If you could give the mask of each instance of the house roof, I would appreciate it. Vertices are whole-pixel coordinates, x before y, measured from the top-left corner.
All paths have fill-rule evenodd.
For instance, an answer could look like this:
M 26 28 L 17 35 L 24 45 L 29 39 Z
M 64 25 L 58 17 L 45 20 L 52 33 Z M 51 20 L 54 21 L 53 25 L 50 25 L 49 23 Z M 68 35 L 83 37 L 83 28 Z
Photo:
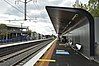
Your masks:
M 19 25 L 21 26 L 17 25 L 7 24 L 6 23 L 7 27 L 15 28 L 26 29 L 27 27 L 28 26 L 23 26 Z

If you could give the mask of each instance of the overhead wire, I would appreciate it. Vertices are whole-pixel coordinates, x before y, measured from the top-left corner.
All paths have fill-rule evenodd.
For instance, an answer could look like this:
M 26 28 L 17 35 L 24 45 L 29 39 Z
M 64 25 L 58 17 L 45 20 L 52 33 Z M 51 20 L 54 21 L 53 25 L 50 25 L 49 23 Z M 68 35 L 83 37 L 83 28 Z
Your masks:
M 33 4 L 36 6 L 37 10 L 38 9 L 40 8 L 38 4 L 36 3 Z M 50 29 L 51 31 L 55 30 L 54 31 L 56 30 L 52 29 L 52 27 L 51 27 L 48 25 L 47 25 Z M 40 15 L 42 17 L 43 17 L 41 13 Z M 44 3 L 43 5 L 45 6 Z M 47 23 L 46 21 L 45 23 Z M 50 22 L 49 21 L 49 23 L 50 23 Z M 45 27 L 46 27 L 46 26 L 45 25 Z M 53 33 L 53 32 L 52 31 L 52 33 Z
M 4 0 L 5 2 L 14 8 L 21 13 L 24 14 L 23 11 L 22 11 L 10 3 L 8 1 Z M 31 20 L 31 17 L 27 15 L 25 16 L 29 17 Z
M 4 0 L 8 4 L 20 12 L 20 13 L 24 14 L 23 11 L 21 11 L 22 9 L 18 9 L 20 6 L 19 7 L 17 6 L 16 8 L 15 6 L 8 2 L 8 1 Z M 37 3 L 34 3 L 35 6 L 38 9 L 40 8 Z M 28 17 L 31 19 L 30 16 L 26 15 Z M 42 17 L 42 14 L 39 15 Z M 49 26 L 49 27 L 51 27 Z M 17 7 L 18 7 L 18 8 Z M 37 17 L 36 18 L 37 18 Z
M 10 3 L 8 1 L 4 0 L 5 2 L 17 10 L 21 13 L 23 14 L 23 12 L 14 6 Z

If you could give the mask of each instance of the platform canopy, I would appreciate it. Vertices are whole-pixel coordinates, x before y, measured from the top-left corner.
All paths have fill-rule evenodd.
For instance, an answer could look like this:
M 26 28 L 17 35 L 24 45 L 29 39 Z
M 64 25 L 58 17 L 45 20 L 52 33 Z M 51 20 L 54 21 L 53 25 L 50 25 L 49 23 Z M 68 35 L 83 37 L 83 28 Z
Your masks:
M 50 6 L 46 6 L 46 9 L 51 20 L 54 27 L 56 31 L 56 33 L 61 34 L 63 34 L 73 29 L 77 28 L 76 24 L 77 25 L 80 21 L 80 20 L 84 20 L 82 19 L 87 18 L 91 24 L 91 22 L 94 22 L 93 18 L 90 14 L 90 13 L 83 9 L 77 8 L 72 8 L 62 7 Z

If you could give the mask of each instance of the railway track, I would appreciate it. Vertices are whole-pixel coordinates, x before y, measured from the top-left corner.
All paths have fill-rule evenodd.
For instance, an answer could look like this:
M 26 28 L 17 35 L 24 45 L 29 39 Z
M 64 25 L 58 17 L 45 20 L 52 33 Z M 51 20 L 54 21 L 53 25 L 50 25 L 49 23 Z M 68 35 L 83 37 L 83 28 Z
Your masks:
M 0 66 L 17 66 L 17 65 L 21 66 L 40 51 L 41 49 L 43 49 L 45 46 L 48 45 L 52 40 L 46 40 L 46 41 L 38 42 L 36 43 L 36 42 L 35 43 L 25 44 L 24 45 L 19 45 L 19 46 L 17 46 L 16 47 L 14 46 L 14 47 L 10 47 L 10 49 L 8 48 L 6 50 L 4 49 L 2 51 L 5 50 L 4 52 L 1 52 L 1 51 L 0 52 L 1 52 L 0 54 Z M 7 51 L 6 51 L 7 50 Z M 2 54 L 3 53 L 3 54 Z

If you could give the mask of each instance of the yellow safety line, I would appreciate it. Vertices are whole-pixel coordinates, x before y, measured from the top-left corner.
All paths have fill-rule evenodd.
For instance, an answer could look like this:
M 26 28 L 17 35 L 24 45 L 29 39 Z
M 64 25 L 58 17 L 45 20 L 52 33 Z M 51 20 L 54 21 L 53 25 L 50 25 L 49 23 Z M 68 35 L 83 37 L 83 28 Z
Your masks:
M 39 59 L 39 61 L 48 62 L 46 61 L 51 62 L 56 62 L 56 60 L 52 60 L 44 59 Z
M 52 56 L 55 48 L 56 46 L 56 43 L 58 41 L 54 40 L 54 42 L 52 44 L 52 46 L 48 50 L 48 51 L 46 51 L 46 53 L 43 56 L 40 61 L 44 61 L 44 62 L 38 62 L 38 63 L 37 62 L 35 66 L 48 66 L 49 65 L 49 62 L 55 62 L 56 61 L 50 60 Z M 45 59 L 47 59 L 45 60 Z M 45 62 L 46 61 L 46 62 Z

